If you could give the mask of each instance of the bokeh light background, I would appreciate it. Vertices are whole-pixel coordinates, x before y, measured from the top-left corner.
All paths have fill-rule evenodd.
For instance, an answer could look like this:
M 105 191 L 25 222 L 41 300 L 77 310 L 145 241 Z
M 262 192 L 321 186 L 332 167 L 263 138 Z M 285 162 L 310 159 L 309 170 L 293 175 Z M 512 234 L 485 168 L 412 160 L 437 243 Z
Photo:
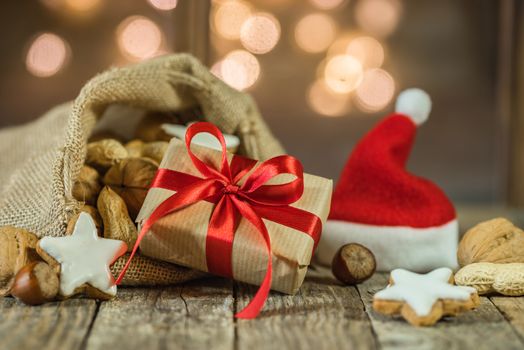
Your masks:
M 498 153 L 502 147 L 497 136 L 500 132 L 495 110 L 497 2 L 484 0 L 267 0 L 136 0 L 40 0 L 29 2 L 3 2 L 0 29 L 3 33 L 0 93 L 0 126 L 16 125 L 34 119 L 56 104 L 73 99 L 83 84 L 95 74 L 112 66 L 123 66 L 161 55 L 200 48 L 198 54 L 215 75 L 234 88 L 253 94 L 271 128 L 290 153 L 299 157 L 309 172 L 336 179 L 353 146 L 382 116 L 392 111 L 396 95 L 405 87 L 420 86 L 433 96 L 434 107 L 430 122 L 420 130 L 410 166 L 417 173 L 439 182 L 454 199 L 466 201 L 497 201 L 503 193 L 504 178 Z

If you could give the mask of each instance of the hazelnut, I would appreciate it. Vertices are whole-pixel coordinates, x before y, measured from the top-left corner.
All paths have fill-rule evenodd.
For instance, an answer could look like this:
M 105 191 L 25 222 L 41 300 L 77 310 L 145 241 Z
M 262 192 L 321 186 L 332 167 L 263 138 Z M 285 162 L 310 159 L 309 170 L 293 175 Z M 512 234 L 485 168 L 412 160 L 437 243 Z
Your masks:
M 146 196 L 151 183 L 156 174 L 159 165 L 153 160 L 146 158 L 129 158 L 115 165 L 109 169 L 104 178 L 104 183 L 120 196 L 124 201 L 128 209 L 131 219 L 135 220 L 141 208 Z
M 26 304 L 31 305 L 39 305 L 52 300 L 56 297 L 59 287 L 59 280 L 55 271 L 45 262 L 32 262 L 21 269 L 16 276 L 11 291 L 11 295 Z
M 353 285 L 363 282 L 372 276 L 376 269 L 376 262 L 373 253 L 365 247 L 356 243 L 351 243 L 343 246 L 338 250 L 333 259 L 332 264 L 332 271 L 335 277 L 344 284 Z

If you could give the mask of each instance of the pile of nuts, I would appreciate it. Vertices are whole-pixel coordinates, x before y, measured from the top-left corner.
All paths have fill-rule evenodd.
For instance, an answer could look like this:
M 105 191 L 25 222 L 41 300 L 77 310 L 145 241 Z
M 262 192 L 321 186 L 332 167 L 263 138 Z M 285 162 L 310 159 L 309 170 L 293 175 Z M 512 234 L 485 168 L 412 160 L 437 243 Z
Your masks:
M 102 135 L 94 135 L 87 146 L 86 164 L 81 170 L 72 192 L 74 197 L 79 201 L 85 203 L 81 210 L 90 214 L 95 220 L 99 229 L 99 234 L 105 238 L 118 239 L 127 243 L 129 251 L 133 248 L 137 235 L 137 227 L 134 223 L 142 206 L 151 183 L 158 169 L 160 163 L 167 149 L 169 136 L 163 132 L 161 125 L 169 121 L 165 115 L 155 114 L 147 116 L 139 125 L 135 134 L 135 139 L 125 143 L 113 138 L 106 138 Z M 76 221 L 76 216 L 69 224 L 67 232 L 71 232 Z
M 135 220 L 145 199 L 147 192 L 167 148 L 170 137 L 162 130 L 161 125 L 165 123 L 178 123 L 176 116 L 161 114 L 148 114 L 138 126 L 133 140 L 126 143 L 107 132 L 92 136 L 87 146 L 86 164 L 82 167 L 72 191 L 74 198 L 84 204 L 80 210 L 91 215 L 95 222 L 100 236 L 124 241 L 128 246 L 129 251 L 133 248 L 138 233 Z M 38 238 L 32 233 L 25 230 L 12 227 L 0 227 L 0 296 L 12 295 L 27 304 L 36 305 L 55 299 L 58 293 L 59 281 L 57 273 L 38 256 L 35 249 Z M 80 213 L 69 221 L 66 233 L 71 234 Z
M 489 294 L 496 293 L 508 296 L 524 296 L 524 231 L 505 218 L 496 218 L 478 224 L 466 232 L 459 245 L 457 256 L 461 269 L 455 274 L 455 282 L 459 285 L 474 287 L 481 294 Z

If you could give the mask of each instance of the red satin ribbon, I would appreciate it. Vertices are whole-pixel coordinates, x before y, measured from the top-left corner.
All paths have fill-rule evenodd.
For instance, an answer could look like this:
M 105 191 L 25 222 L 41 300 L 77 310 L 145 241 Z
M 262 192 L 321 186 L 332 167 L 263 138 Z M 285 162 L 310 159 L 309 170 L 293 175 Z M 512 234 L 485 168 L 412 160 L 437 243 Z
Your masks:
M 312 237 L 316 246 L 319 240 L 321 231 L 321 220 L 313 213 L 289 206 L 302 197 L 304 188 L 303 181 L 303 170 L 299 161 L 291 156 L 279 156 L 263 162 L 255 169 L 256 161 L 234 155 L 230 165 L 228 162 L 224 137 L 218 128 L 211 123 L 199 122 L 190 126 L 186 133 L 186 147 L 193 164 L 203 177 L 199 177 L 167 169 L 160 168 L 150 188 L 163 188 L 177 192 L 160 204 L 144 222 L 130 257 L 115 283 L 120 283 L 143 238 L 157 220 L 176 211 L 202 200 L 206 200 L 215 204 L 209 223 L 206 241 L 206 259 L 209 272 L 228 277 L 233 277 L 232 266 L 232 250 L 235 230 L 241 217 L 247 219 L 262 235 L 267 249 L 268 257 L 266 274 L 252 301 L 235 317 L 248 319 L 255 318 L 262 308 L 268 296 L 272 279 L 272 254 L 270 237 L 262 218 L 299 230 Z M 190 147 L 192 138 L 202 132 L 210 133 L 219 140 L 222 148 L 221 164 L 219 170 L 207 164 L 193 154 Z M 264 185 L 271 179 L 280 174 L 294 174 L 295 179 L 285 184 L 273 185 Z M 252 169 L 253 171 L 243 184 L 238 184 Z

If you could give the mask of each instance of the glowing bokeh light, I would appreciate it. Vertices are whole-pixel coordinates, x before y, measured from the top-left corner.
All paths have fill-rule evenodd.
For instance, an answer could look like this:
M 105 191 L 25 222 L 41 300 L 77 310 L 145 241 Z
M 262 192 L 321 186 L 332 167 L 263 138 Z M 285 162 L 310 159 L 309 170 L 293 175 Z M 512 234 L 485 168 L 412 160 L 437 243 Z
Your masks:
M 87 12 L 93 10 L 98 7 L 101 3 L 101 0 L 64 0 L 65 5 L 70 9 L 74 11 L 83 12 Z
M 395 84 L 394 80 L 388 72 L 378 68 L 376 69 L 367 70 L 364 74 L 362 82 L 356 90 L 355 96 L 358 108 L 366 112 L 373 112 L 381 110 L 391 102 L 395 92 Z
M 251 9 L 250 5 L 243 1 L 226 1 L 214 6 L 212 18 L 212 29 L 222 37 L 229 40 L 236 40 L 240 38 L 240 34 L 241 28 L 244 23 L 251 15 Z
M 329 58 L 324 58 L 323 60 L 319 62 L 315 71 L 315 74 L 316 78 L 321 79 L 323 79 L 325 74 L 325 68 Z
M 56 9 L 60 7 L 61 5 L 61 1 L 59 0 L 41 0 L 39 1 L 47 7 L 51 9 Z
M 40 77 L 48 77 L 55 74 L 64 67 L 69 57 L 70 52 L 67 43 L 60 37 L 51 33 L 43 33 L 34 39 L 29 48 L 26 58 L 26 67 L 31 74 Z
M 383 37 L 391 34 L 395 29 L 399 21 L 401 10 L 401 5 L 398 0 L 361 0 L 356 4 L 355 11 L 356 21 L 363 30 L 376 36 Z
M 311 53 L 317 53 L 326 50 L 333 41 L 335 37 L 337 29 L 334 20 L 330 17 L 324 14 L 312 14 L 304 17 L 297 23 L 295 30 L 295 39 L 299 47 L 305 51 Z
M 218 61 L 214 63 L 210 69 L 210 72 L 217 77 L 223 80 L 221 71 L 222 67 L 222 61 Z
M 163 11 L 167 11 L 175 9 L 177 5 L 178 1 L 179 0 L 148 0 L 149 3 L 155 8 Z
M 347 114 L 350 109 L 350 101 L 347 95 L 343 94 L 338 94 L 329 89 L 324 80 L 320 79 L 314 82 L 307 91 L 307 102 L 312 110 L 322 115 L 333 117 L 338 117 Z
M 249 51 L 255 54 L 264 54 L 272 50 L 278 42 L 280 37 L 280 25 L 277 19 L 272 15 L 268 13 L 258 13 L 248 18 L 242 25 L 240 33 L 240 40 L 243 46 Z
M 103 2 L 102 0 L 40 0 L 40 2 L 50 9 L 65 16 L 69 19 L 82 19 L 82 17 L 89 17 L 98 10 L 100 9 Z
M 152 21 L 146 17 L 138 16 L 133 16 L 125 19 L 118 27 L 116 32 L 118 45 L 122 53 L 127 57 L 131 59 L 140 60 L 156 56 L 157 52 L 160 50 L 163 40 L 163 34 L 159 27 Z
M 365 36 L 363 37 L 359 37 L 351 40 L 347 47 L 346 52 L 347 54 L 356 58 L 360 61 L 364 68 L 376 68 L 380 67 L 383 63 L 384 59 L 384 50 L 381 44 L 375 39 L 371 37 Z
M 244 50 L 235 50 L 227 55 L 219 64 L 219 66 L 215 67 L 215 70 L 220 69 L 219 77 L 230 86 L 239 90 L 244 90 L 252 86 L 257 80 L 260 74 L 260 66 L 256 57 L 250 53 Z
M 344 33 L 346 34 L 338 35 L 336 39 L 330 46 L 327 52 L 327 57 L 332 57 L 338 55 L 342 55 L 347 54 L 347 48 L 351 41 L 355 39 L 358 36 L 354 33 Z
M 344 0 L 310 0 L 311 3 L 315 6 L 320 9 L 325 10 L 333 9 L 340 6 L 341 5 L 346 1 Z
M 356 89 L 363 79 L 363 69 L 361 63 L 354 57 L 347 55 L 338 55 L 329 59 L 325 67 L 324 74 L 324 78 L 328 87 L 337 93 L 348 93 Z

